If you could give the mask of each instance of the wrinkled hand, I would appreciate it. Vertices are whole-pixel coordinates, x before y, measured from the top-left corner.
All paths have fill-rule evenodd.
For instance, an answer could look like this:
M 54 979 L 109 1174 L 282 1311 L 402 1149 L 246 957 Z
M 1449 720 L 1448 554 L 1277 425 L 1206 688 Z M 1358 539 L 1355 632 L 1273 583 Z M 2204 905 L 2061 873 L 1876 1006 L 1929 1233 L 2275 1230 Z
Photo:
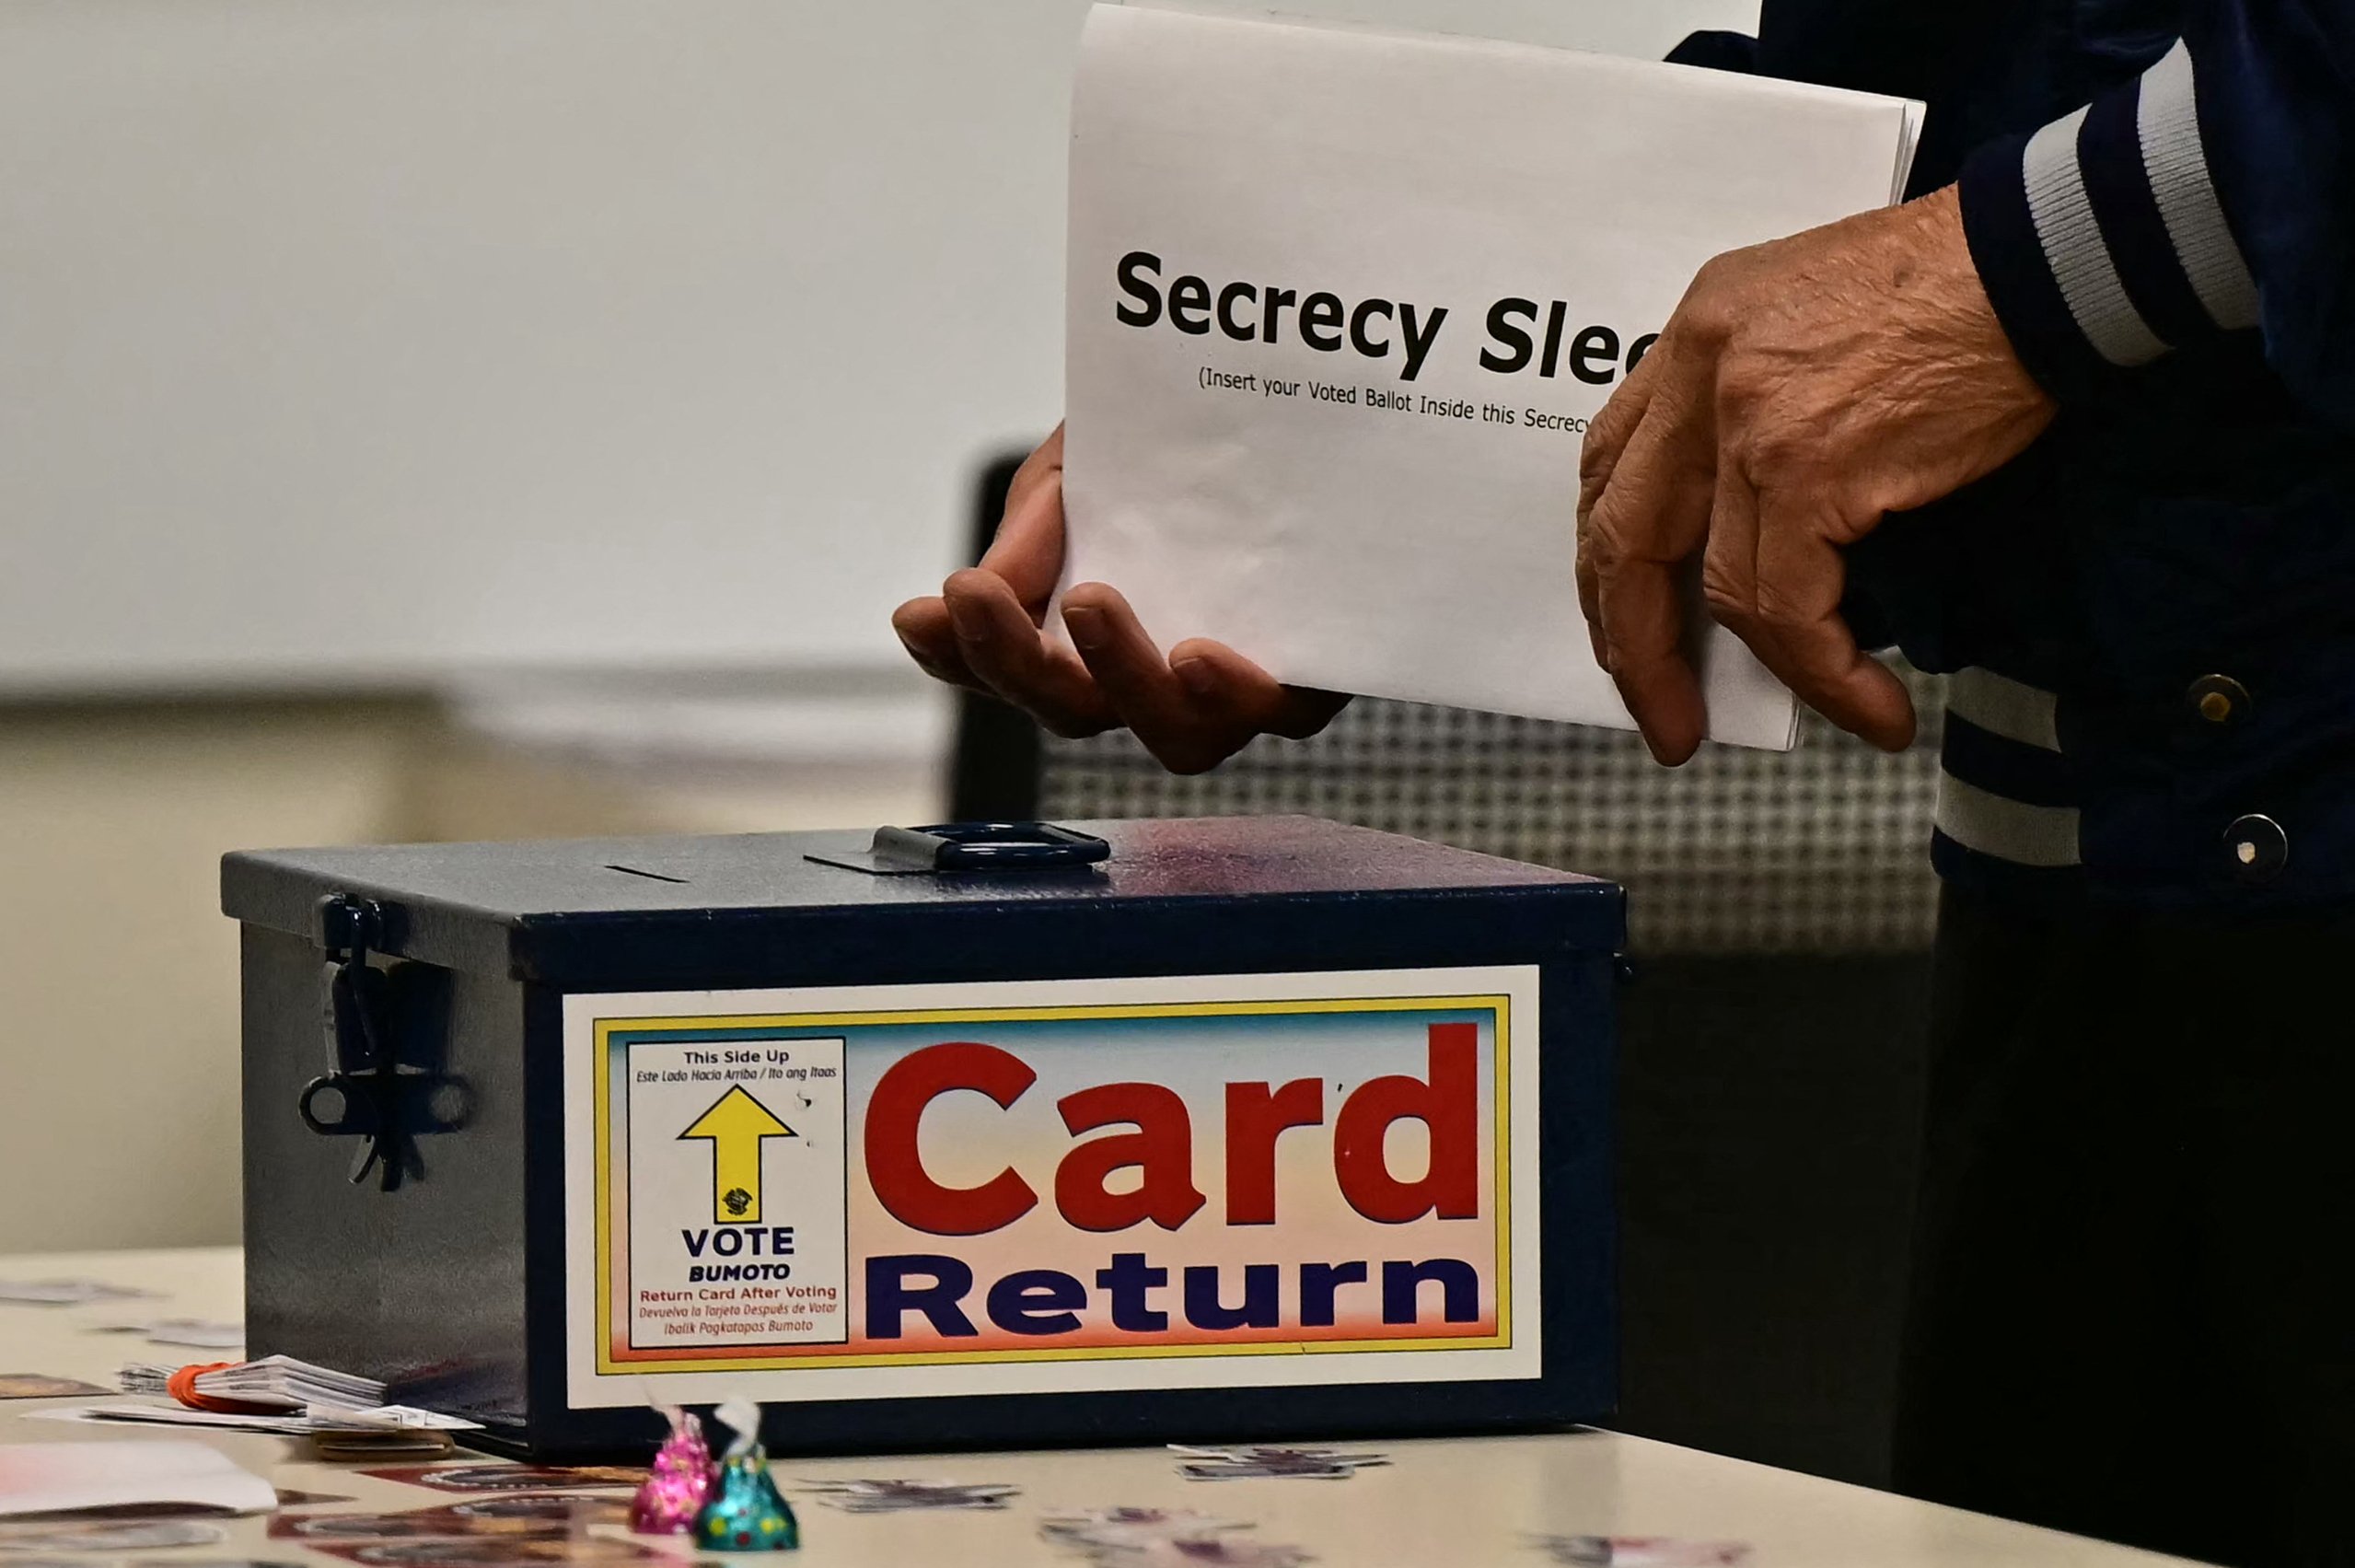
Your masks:
M 1043 630 L 1050 603 L 1063 563 L 1062 433 L 1060 427 L 1020 468 L 1010 488 L 1004 517 L 980 566 L 951 575 L 941 596 L 911 599 L 894 612 L 893 627 L 918 665 L 936 679 L 1002 698 L 1055 734 L 1077 738 L 1123 726 L 1131 729 L 1163 765 L 1178 773 L 1204 772 L 1264 732 L 1300 739 L 1319 731 L 1346 704 L 1347 697 L 1282 686 L 1253 663 L 1219 643 L 1200 639 L 1179 643 L 1165 660 L 1123 598 L 1105 584 L 1076 585 L 1064 595 L 1061 616 L 1073 647 L 1065 647 Z
M 1699 747 L 1705 714 L 1685 640 L 1679 569 L 1698 553 L 1707 604 L 1801 698 L 1842 727 L 1890 750 L 1909 744 L 1915 722 L 1903 683 L 1862 650 L 1839 613 L 1845 570 L 1840 550 L 1874 529 L 1885 514 L 1926 505 L 1999 468 L 2029 446 L 2052 420 L 2055 407 L 2018 362 L 1971 263 L 1954 189 L 1717 259 L 1701 271 L 1657 343 L 1595 422 L 1584 443 L 1578 524 L 1577 584 L 1598 659 L 1612 676 L 1656 758 L 1680 764 Z

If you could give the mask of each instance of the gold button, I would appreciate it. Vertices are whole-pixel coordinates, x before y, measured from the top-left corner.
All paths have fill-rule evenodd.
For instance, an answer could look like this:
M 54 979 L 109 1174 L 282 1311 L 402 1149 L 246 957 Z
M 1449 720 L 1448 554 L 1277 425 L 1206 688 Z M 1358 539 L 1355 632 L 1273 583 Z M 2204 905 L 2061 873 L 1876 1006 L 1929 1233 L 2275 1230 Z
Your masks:
M 2279 875 L 2288 864 L 2290 847 L 2285 830 L 2277 820 L 2260 813 L 2236 819 L 2228 828 L 2223 839 L 2232 876 L 2242 881 L 2255 883 L 2267 881 Z
M 2187 693 L 2191 705 L 2201 719 L 2210 725 L 2222 726 L 2245 716 L 2250 704 L 2249 693 L 2240 682 L 2228 676 L 2210 674 L 2193 682 Z

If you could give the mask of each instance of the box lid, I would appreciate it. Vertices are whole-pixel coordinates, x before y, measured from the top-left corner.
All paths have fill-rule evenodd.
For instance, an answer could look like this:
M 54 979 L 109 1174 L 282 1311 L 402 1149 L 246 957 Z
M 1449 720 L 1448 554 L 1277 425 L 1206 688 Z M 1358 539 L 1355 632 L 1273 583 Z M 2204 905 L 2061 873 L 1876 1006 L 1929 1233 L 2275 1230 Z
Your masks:
M 1211 900 L 1354 900 L 1397 895 L 1537 897 L 1556 903 L 1554 937 L 1582 948 L 1614 949 L 1623 942 L 1622 891 L 1605 881 L 1302 816 L 1070 823 L 1111 843 L 1101 865 L 1071 870 L 876 875 L 809 857 L 854 859 L 870 845 L 872 830 L 719 836 L 667 836 L 237 852 L 223 859 L 223 912 L 247 923 L 320 940 L 321 904 L 339 896 L 379 901 L 389 913 L 378 951 L 455 968 L 546 979 L 583 967 L 564 959 L 586 942 L 610 955 L 616 936 L 653 942 L 758 922 L 911 909 L 1169 904 Z

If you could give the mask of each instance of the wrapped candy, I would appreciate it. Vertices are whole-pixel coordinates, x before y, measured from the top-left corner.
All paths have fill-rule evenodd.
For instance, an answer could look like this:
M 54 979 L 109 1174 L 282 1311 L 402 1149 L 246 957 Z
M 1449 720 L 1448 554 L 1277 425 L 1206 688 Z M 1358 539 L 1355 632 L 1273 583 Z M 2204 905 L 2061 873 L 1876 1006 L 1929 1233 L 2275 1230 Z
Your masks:
M 634 1496 L 630 1510 L 631 1528 L 639 1534 L 674 1535 L 689 1533 L 713 1490 L 715 1468 L 698 1417 L 675 1407 L 662 1408 L 672 1430 L 654 1459 L 650 1473 Z
M 695 1520 L 692 1538 L 699 1549 L 716 1551 L 790 1551 L 799 1547 L 797 1519 L 770 1475 L 766 1455 L 758 1441 L 759 1408 L 748 1401 L 737 1400 L 723 1404 L 713 1414 L 737 1434 L 722 1458 L 712 1493 Z

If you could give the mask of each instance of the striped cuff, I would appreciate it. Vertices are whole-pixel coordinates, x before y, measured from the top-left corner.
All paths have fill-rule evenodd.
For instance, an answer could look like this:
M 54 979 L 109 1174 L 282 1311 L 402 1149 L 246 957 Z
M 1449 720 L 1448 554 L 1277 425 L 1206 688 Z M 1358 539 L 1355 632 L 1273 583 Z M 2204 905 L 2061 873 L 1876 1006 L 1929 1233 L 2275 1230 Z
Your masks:
M 1961 211 L 1971 252 L 1994 307 L 2024 366 L 2062 401 L 2102 391 L 2122 374 L 2205 339 L 2257 325 L 2257 289 L 2218 199 L 2199 131 L 2192 59 L 2180 43 L 2142 76 L 2033 134 L 1991 144 L 1973 154 L 1960 180 Z

